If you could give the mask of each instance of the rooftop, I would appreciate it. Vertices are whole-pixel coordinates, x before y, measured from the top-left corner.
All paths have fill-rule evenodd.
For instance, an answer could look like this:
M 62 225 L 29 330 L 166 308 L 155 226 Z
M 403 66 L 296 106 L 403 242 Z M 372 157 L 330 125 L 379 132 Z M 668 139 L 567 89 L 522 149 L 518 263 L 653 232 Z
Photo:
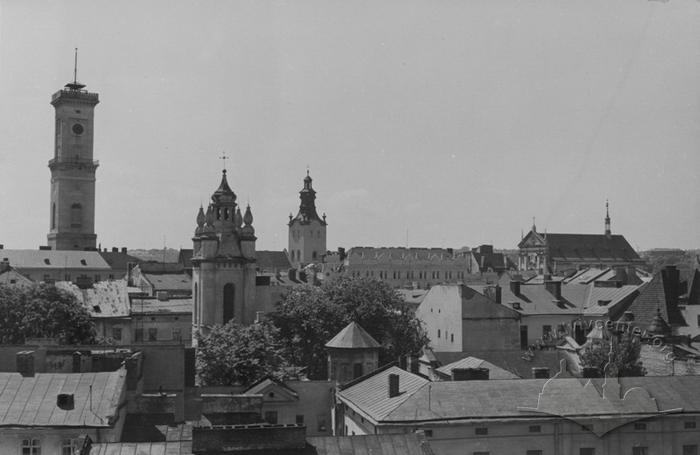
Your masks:
M 379 343 L 360 326 L 360 325 L 353 321 L 344 328 L 324 346 L 327 348 L 346 349 L 372 349 L 381 347 Z
M 129 299 L 126 280 L 116 280 L 114 281 L 101 281 L 93 284 L 92 288 L 82 289 L 70 282 L 60 281 L 55 283 L 56 287 L 72 294 L 90 312 L 91 316 L 96 318 L 115 317 L 124 317 L 129 315 Z
M 24 377 L 18 373 L 0 373 L 0 427 L 32 426 L 37 427 L 111 427 L 119 412 L 120 400 L 125 384 L 126 369 L 122 368 L 113 372 L 85 373 L 65 373 L 37 374 L 33 377 Z M 74 398 L 74 409 L 64 410 L 57 407 L 57 394 L 72 394 Z
M 0 252 L 0 261 L 6 260 L 9 261 L 10 265 L 18 269 L 84 269 L 94 271 L 98 269 L 110 272 L 111 268 L 98 251 L 46 250 L 24 250 L 2 249 Z

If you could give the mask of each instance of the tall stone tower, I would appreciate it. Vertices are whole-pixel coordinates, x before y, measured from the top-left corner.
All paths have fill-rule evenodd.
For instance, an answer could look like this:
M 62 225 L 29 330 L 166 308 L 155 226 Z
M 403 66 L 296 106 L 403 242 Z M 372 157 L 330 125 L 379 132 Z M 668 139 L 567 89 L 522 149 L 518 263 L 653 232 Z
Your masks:
M 197 225 L 193 239 L 192 275 L 194 308 L 193 319 L 193 331 L 206 334 L 212 324 L 224 324 L 232 319 L 240 323 L 249 324 L 255 320 L 256 312 L 255 302 L 256 266 L 255 234 L 251 209 L 247 207 L 243 216 L 236 202 L 236 196 L 228 184 L 225 169 L 223 171 L 221 183 L 212 196 L 206 212 L 200 207 L 196 220 Z
M 321 219 L 317 213 L 315 204 L 316 194 L 312 186 L 312 180 L 307 169 L 307 175 L 304 179 L 304 184 L 300 194 L 301 203 L 296 217 L 289 216 L 289 256 L 293 267 L 300 267 L 307 264 L 320 261 L 322 256 L 326 251 L 326 218 L 325 213 Z
M 99 163 L 93 160 L 94 118 L 94 109 L 99 101 L 97 93 L 90 93 L 74 78 L 73 82 L 66 84 L 64 88 L 53 94 L 51 102 L 55 109 L 55 136 L 54 157 L 48 162 L 51 173 L 50 218 L 50 230 L 48 236 L 48 245 L 55 250 L 94 250 L 96 246 L 96 236 L 94 227 L 95 215 L 95 174 Z

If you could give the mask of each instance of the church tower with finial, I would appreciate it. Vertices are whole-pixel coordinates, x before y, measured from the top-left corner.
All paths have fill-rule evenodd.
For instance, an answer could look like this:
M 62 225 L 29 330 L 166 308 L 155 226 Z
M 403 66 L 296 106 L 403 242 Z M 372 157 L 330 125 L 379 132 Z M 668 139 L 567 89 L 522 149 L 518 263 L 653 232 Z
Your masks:
M 609 204 L 607 198 L 606 201 L 606 207 L 605 228 L 605 235 L 608 239 L 612 236 L 611 231 L 611 222 L 609 214 Z
M 55 109 L 55 134 L 54 157 L 48 162 L 51 173 L 50 217 L 50 230 L 48 236 L 48 245 L 55 250 L 92 250 L 96 249 L 95 218 L 95 176 L 98 162 L 93 160 L 94 120 L 94 109 L 99 101 L 97 93 L 88 92 L 77 80 L 77 50 L 76 48 L 74 74 L 74 79 L 62 89 L 53 94 L 51 102 Z
M 237 197 L 227 182 L 226 169 L 223 169 L 221 183 L 211 197 L 211 201 L 206 210 L 201 206 L 195 220 L 197 225 L 193 239 L 193 273 L 192 277 L 193 289 L 193 331 L 205 334 L 213 324 L 224 324 L 232 319 L 243 324 L 251 324 L 255 319 L 257 309 L 255 305 L 256 267 L 255 231 L 253 227 L 253 217 L 251 209 L 247 206 L 243 215 L 236 201 Z
M 307 264 L 318 262 L 326 251 L 326 218 L 325 214 L 320 219 L 315 206 L 316 193 L 312 186 L 312 179 L 307 168 L 307 175 L 303 181 L 303 187 L 300 193 L 300 207 L 296 216 L 289 215 L 289 247 L 288 252 L 290 260 L 293 266 L 298 268 Z

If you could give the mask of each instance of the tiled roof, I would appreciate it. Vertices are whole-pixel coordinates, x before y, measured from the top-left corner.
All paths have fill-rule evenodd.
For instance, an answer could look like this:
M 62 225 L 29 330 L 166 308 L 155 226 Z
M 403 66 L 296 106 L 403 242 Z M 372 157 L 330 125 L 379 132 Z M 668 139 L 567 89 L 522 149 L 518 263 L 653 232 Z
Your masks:
M 15 286 L 31 286 L 33 283 L 33 281 L 23 275 L 12 267 L 10 267 L 4 271 L 0 272 L 0 284 Z
M 0 252 L 0 261 L 7 259 L 11 266 L 19 269 L 28 268 L 53 269 L 80 268 L 93 270 L 97 269 L 112 270 L 108 264 L 97 251 L 47 250 L 22 250 L 2 249 Z
M 179 263 L 150 261 L 148 262 L 141 262 L 138 266 L 141 273 L 156 274 L 179 274 L 184 273 L 185 268 L 183 264 Z
M 639 256 L 622 235 L 615 235 L 607 236 L 603 234 L 572 234 L 548 233 L 544 235 L 549 252 L 550 259 L 555 260 L 569 260 L 592 259 L 607 261 L 625 261 L 640 260 Z
M 668 323 L 672 325 L 687 325 L 676 303 L 668 301 L 664 288 L 663 277 L 661 273 L 656 273 L 652 280 L 639 288 L 639 294 L 627 309 L 634 314 L 634 324 L 646 328 L 652 321 L 657 314 L 657 309 L 659 310 L 662 318 Z
M 156 291 L 161 290 L 170 290 L 191 292 L 192 286 L 192 280 L 190 276 L 184 272 L 182 273 L 165 273 L 159 274 L 147 273 L 143 273 L 143 275 L 153 286 Z
M 264 251 L 256 251 L 256 264 L 259 269 L 264 270 L 285 271 L 293 267 L 292 266 L 285 251 Z
M 281 388 L 288 394 L 298 398 L 298 394 L 291 387 L 287 386 L 284 382 L 275 380 L 271 378 L 263 378 L 255 383 L 245 390 L 244 394 L 260 394 L 268 388 L 271 387 Z
M 352 263 L 359 261 L 376 261 L 380 262 L 393 261 L 403 261 L 418 260 L 438 262 L 443 261 L 455 261 L 466 262 L 465 258 L 456 257 L 453 250 L 441 248 L 416 248 L 394 247 L 353 247 L 348 250 L 347 255 L 348 260 Z
M 82 289 L 70 282 L 62 281 L 55 283 L 56 287 L 64 290 L 74 295 L 79 302 L 90 312 L 91 316 L 96 318 L 115 317 L 124 317 L 129 315 L 129 299 L 126 280 L 109 281 L 101 281 L 93 284 L 92 288 Z
M 437 369 L 438 372 L 450 376 L 453 369 L 460 368 L 487 368 L 489 371 L 489 379 L 518 379 L 518 376 L 491 363 L 479 358 L 469 356 L 443 366 Z
M 0 373 L 0 426 L 6 427 L 23 426 L 46 427 L 111 427 L 110 421 L 118 415 L 121 395 L 125 385 L 126 370 L 122 368 L 113 372 L 87 373 L 65 373 L 37 374 L 33 377 L 24 377 L 18 373 Z M 74 395 L 74 410 L 64 410 L 57 407 L 57 395 L 63 393 Z M 92 400 L 92 411 L 90 407 L 90 400 Z
M 639 285 L 626 285 L 619 287 L 599 287 L 592 283 L 587 286 L 588 291 L 586 299 L 584 302 L 583 314 L 588 316 L 599 315 L 609 315 L 611 310 L 638 291 Z
M 360 326 L 360 325 L 353 321 L 344 328 L 324 346 L 328 348 L 351 349 L 359 349 L 357 348 L 368 349 L 377 348 L 381 347 L 379 343 Z
M 685 413 L 700 413 L 700 382 L 693 376 L 647 377 L 619 378 L 620 398 L 632 388 L 641 388 L 643 393 L 633 393 L 627 403 L 619 406 L 601 398 L 604 379 L 592 379 L 589 388 L 584 387 L 588 380 L 573 378 L 538 379 L 466 381 L 455 381 L 425 382 L 406 389 L 406 393 L 391 399 L 386 394 L 388 370 L 337 393 L 340 398 L 376 422 L 393 422 L 440 421 L 461 419 L 511 418 L 546 416 L 534 410 L 525 408 L 537 408 L 540 394 L 547 383 L 546 397 L 560 397 L 549 402 L 555 408 L 545 409 L 547 413 L 565 416 L 623 415 L 637 412 L 638 408 L 645 408 L 650 402 L 643 399 L 651 395 L 660 411 L 680 408 Z M 400 377 L 400 385 L 423 378 L 407 373 L 414 378 L 404 376 Z M 583 397 L 587 395 L 589 399 L 562 399 L 566 397 Z

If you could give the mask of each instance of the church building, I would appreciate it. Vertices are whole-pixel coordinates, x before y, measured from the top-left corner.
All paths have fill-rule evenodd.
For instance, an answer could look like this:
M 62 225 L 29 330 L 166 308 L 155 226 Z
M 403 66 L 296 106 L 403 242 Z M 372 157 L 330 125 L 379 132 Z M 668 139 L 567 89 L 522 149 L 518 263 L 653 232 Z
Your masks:
M 48 236 L 48 246 L 54 250 L 96 250 L 95 217 L 95 174 L 99 163 L 93 160 L 94 118 L 94 108 L 99 103 L 98 94 L 89 92 L 74 78 L 73 82 L 66 84 L 64 88 L 53 94 L 51 102 L 55 109 L 55 136 L 54 157 L 48 162 L 51 173 L 50 217 L 50 230 Z
M 233 319 L 242 324 L 251 324 L 256 318 L 256 239 L 251 208 L 247 206 L 243 215 L 236 201 L 237 197 L 228 184 L 224 168 L 220 185 L 211 197 L 211 202 L 205 211 L 201 206 L 195 221 L 197 225 L 193 239 L 192 273 L 193 317 L 193 331 L 205 334 L 210 326 L 217 324 L 224 324 Z
M 597 267 L 602 268 L 628 266 L 638 266 L 644 263 L 623 235 L 613 235 L 611 231 L 611 223 L 607 201 L 604 234 L 572 234 L 537 232 L 534 222 L 531 231 L 518 243 L 519 255 L 518 269 L 522 271 L 534 271 L 538 273 L 551 274 L 565 273 L 587 267 Z
M 312 179 L 308 172 L 303 182 L 303 188 L 300 192 L 300 207 L 296 216 L 289 215 L 289 255 L 292 265 L 297 268 L 312 263 L 320 262 L 326 251 L 326 218 L 325 214 L 320 219 L 315 206 L 316 193 L 312 186 Z

